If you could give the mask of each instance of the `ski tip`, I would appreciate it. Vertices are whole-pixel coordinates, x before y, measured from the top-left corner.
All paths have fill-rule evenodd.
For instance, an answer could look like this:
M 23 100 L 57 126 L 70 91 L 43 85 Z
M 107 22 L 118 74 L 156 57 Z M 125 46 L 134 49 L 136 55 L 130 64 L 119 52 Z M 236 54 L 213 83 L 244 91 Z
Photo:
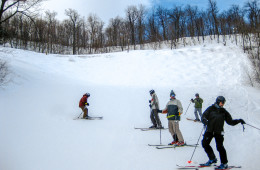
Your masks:
M 215 170 L 230 170 L 234 168 L 242 168 L 242 166 L 228 166 L 228 168 L 224 169 L 218 168 L 220 167 L 215 167 Z

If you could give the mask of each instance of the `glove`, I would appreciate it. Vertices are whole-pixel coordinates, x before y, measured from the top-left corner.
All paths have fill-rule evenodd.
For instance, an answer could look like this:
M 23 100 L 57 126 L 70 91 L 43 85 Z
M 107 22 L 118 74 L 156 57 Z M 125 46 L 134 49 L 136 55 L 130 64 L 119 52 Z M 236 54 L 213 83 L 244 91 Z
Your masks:
M 163 111 L 158 109 L 157 112 L 159 113 L 163 113 L 161 112 Z
M 246 124 L 244 120 L 243 119 L 239 119 L 239 121 L 242 125 L 245 124 Z
M 89 103 L 85 103 L 86 106 L 89 106 Z
M 202 118 L 202 122 L 204 126 L 207 126 L 208 124 L 208 120 L 204 118 L 203 120 Z
M 151 103 L 151 100 L 149 100 L 149 103 Z
M 149 105 L 150 109 L 152 107 L 150 103 Z
M 191 98 L 191 102 L 194 102 L 193 98 L 192 100 Z

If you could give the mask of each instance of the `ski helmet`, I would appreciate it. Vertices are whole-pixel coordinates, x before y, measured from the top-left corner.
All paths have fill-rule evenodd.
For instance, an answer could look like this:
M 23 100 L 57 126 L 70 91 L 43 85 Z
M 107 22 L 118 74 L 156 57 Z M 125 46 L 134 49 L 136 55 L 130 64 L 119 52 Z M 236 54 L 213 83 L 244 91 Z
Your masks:
M 90 93 L 88 93 L 84 94 L 88 97 L 90 97 Z
M 223 96 L 218 96 L 216 99 L 216 102 L 219 106 L 220 101 L 221 102 L 224 104 L 226 100 L 225 99 Z
M 199 94 L 197 93 L 194 95 L 197 97 L 199 97 Z
M 173 90 L 171 90 L 170 95 L 171 98 L 172 96 L 175 97 L 176 95 Z
M 148 92 L 151 94 L 153 94 L 155 91 L 153 89 Z

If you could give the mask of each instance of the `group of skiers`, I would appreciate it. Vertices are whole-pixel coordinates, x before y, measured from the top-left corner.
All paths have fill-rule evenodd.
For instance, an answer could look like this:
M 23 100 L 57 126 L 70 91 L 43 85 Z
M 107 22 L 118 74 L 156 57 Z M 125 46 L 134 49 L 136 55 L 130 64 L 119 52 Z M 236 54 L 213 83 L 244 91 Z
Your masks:
M 237 123 L 245 124 L 245 121 L 242 119 L 233 119 L 229 112 L 223 107 L 226 101 L 223 96 L 218 96 L 215 103 L 210 106 L 202 113 L 202 106 L 203 100 L 197 92 L 195 95 L 195 99 L 191 99 L 191 102 L 194 103 L 195 108 L 194 111 L 195 117 L 195 121 L 202 122 L 206 129 L 202 141 L 202 145 L 209 159 L 204 165 L 209 166 L 214 163 L 217 163 L 217 159 L 210 144 L 211 140 L 215 137 L 216 145 L 217 149 L 219 153 L 221 162 L 219 169 L 224 169 L 228 168 L 227 162 L 228 163 L 226 151 L 223 145 L 224 137 L 224 120 L 228 124 L 233 126 L 239 124 Z M 183 108 L 180 100 L 176 99 L 176 95 L 172 89 L 170 95 L 170 99 L 163 110 L 159 110 L 159 101 L 157 96 L 154 90 L 150 90 L 149 92 L 152 98 L 149 101 L 149 107 L 151 108 L 150 117 L 153 124 L 150 128 L 156 128 L 161 129 L 165 127 L 163 127 L 158 114 L 160 113 L 167 114 L 169 132 L 173 138 L 173 141 L 168 145 L 175 145 L 180 146 L 185 145 L 184 139 L 179 127 L 179 123 L 181 115 L 183 112 Z M 79 106 L 82 110 L 83 114 L 83 118 L 88 119 L 88 111 L 87 106 L 89 106 L 87 99 L 91 96 L 87 93 L 80 99 Z
M 201 121 L 206 129 L 202 141 L 202 145 L 209 159 L 206 163 L 201 165 L 208 166 L 214 163 L 217 163 L 217 160 L 212 148 L 210 145 L 211 140 L 215 137 L 216 145 L 217 149 L 219 153 L 221 162 L 219 169 L 224 169 L 228 168 L 228 163 L 226 151 L 223 145 L 224 137 L 224 120 L 228 124 L 233 126 L 239 124 L 237 123 L 245 124 L 245 121 L 242 119 L 233 119 L 229 112 L 223 107 L 226 101 L 223 96 L 218 96 L 215 103 L 210 106 L 202 113 L 202 106 L 203 100 L 197 92 L 195 95 L 196 99 L 191 99 L 191 101 L 195 106 L 194 115 L 195 113 L 195 121 Z M 150 90 L 149 92 L 152 97 L 151 101 L 149 100 L 151 111 L 150 117 L 153 124 L 150 128 L 163 128 L 159 117 L 157 113 L 163 113 L 163 114 L 167 113 L 168 125 L 169 131 L 173 137 L 173 141 L 168 145 L 176 145 L 181 146 L 185 144 L 182 134 L 179 128 L 180 117 L 183 112 L 183 108 L 180 100 L 176 99 L 176 95 L 172 89 L 170 95 L 170 100 L 166 106 L 164 110 L 159 110 L 159 101 L 157 96 L 154 90 Z

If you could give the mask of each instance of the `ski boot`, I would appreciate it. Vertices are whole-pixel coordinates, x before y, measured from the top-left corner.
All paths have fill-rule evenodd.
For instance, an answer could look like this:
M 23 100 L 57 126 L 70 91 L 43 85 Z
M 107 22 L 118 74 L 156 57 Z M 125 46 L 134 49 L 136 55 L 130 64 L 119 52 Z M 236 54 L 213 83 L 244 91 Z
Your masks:
M 155 128 L 159 129 L 164 129 L 164 127 L 160 125 L 157 127 Z
M 210 166 L 215 163 L 217 163 L 217 159 L 216 158 L 211 160 L 210 160 L 204 164 L 199 164 L 202 166 Z
M 221 163 L 220 166 L 217 167 L 217 169 L 228 169 L 228 164 L 225 164 Z
M 155 125 L 153 125 L 148 128 L 156 128 L 158 126 Z
M 176 146 L 181 146 L 185 145 L 184 141 L 183 141 L 176 143 Z
M 172 141 L 172 142 L 167 145 L 175 145 L 179 142 L 177 141 Z

